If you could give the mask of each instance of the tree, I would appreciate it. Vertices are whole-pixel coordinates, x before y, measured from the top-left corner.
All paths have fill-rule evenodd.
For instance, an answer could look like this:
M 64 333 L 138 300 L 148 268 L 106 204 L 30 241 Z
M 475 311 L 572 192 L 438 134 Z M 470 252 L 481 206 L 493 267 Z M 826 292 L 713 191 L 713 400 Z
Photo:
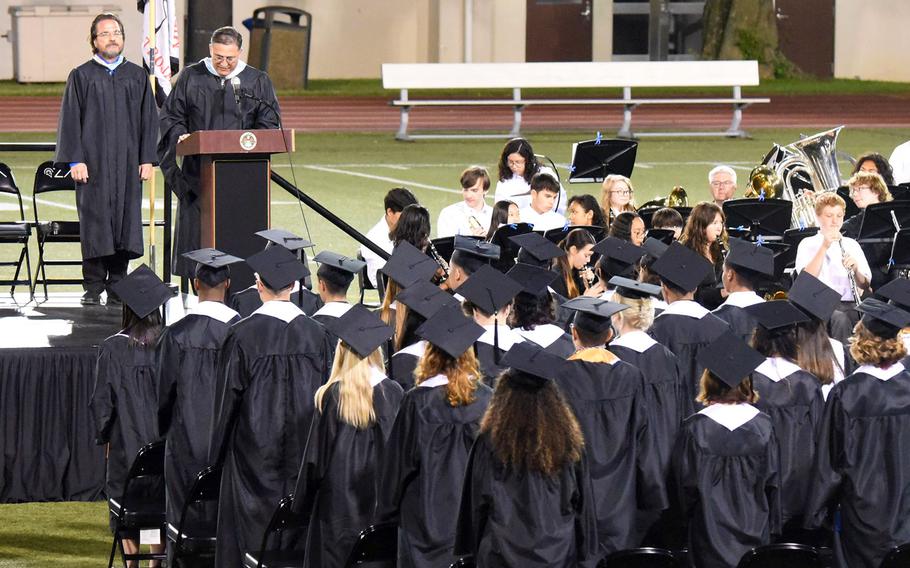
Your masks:
M 702 58 L 708 60 L 732 60 L 753 59 L 759 62 L 761 76 L 764 78 L 792 76 L 800 71 L 780 52 L 777 25 L 773 3 L 765 0 L 706 0 L 703 19 L 704 38 Z

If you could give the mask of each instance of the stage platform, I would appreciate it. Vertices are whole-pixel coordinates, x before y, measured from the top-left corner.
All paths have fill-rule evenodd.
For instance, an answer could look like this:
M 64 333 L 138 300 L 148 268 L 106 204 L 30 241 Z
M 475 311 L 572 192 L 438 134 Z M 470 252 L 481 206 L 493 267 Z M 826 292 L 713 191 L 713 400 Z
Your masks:
M 92 500 L 98 497 L 104 483 L 104 449 L 93 444 L 94 430 L 89 410 L 89 402 L 93 387 L 97 346 L 107 337 L 119 331 L 122 311 L 120 307 L 80 306 L 81 292 L 52 293 L 47 301 L 41 295 L 33 302 L 25 295 L 0 297 L 0 502 Z

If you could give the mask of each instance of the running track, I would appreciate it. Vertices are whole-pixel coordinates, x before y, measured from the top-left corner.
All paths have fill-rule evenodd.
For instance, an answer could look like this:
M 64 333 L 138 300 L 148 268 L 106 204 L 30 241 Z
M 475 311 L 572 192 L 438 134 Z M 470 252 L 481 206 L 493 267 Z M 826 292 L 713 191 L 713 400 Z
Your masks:
M 910 127 L 910 97 L 882 95 L 773 96 L 770 104 L 756 105 L 745 110 L 743 128 L 781 127 L 825 128 L 842 124 L 856 128 Z M 303 132 L 322 132 L 333 131 L 394 133 L 398 128 L 399 111 L 389 106 L 387 98 L 317 97 L 288 97 L 280 100 L 285 126 Z M 524 110 L 522 126 L 524 130 L 564 130 L 568 129 L 601 130 L 608 136 L 620 127 L 621 107 L 531 106 Z M 696 105 L 681 107 L 656 105 L 636 109 L 633 116 L 633 130 L 684 129 L 725 129 L 729 122 L 731 113 L 728 105 Z M 418 108 L 411 111 L 411 132 L 421 129 L 451 129 L 506 132 L 511 128 L 511 108 Z M 57 97 L 0 97 L 0 132 L 55 132 L 60 101 Z

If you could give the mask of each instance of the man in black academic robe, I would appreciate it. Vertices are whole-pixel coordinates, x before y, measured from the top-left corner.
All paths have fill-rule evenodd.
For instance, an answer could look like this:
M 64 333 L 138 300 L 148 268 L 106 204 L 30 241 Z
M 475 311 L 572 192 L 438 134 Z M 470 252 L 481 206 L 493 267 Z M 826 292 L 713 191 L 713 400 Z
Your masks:
M 151 177 L 156 159 L 155 142 L 158 130 L 158 117 L 147 74 L 142 68 L 123 59 L 124 32 L 122 24 L 114 14 L 102 14 L 94 19 L 91 29 L 92 59 L 71 71 L 67 80 L 59 118 L 55 162 L 69 164 L 72 177 L 77 184 L 76 200 L 80 226 L 84 294 L 82 304 L 99 304 L 101 292 L 108 291 L 108 300 L 118 301 L 110 287 L 125 276 L 129 260 L 143 255 L 142 219 L 141 215 L 142 181 Z
M 174 274 L 191 277 L 194 266 L 181 257 L 183 252 L 199 249 L 200 227 L 199 181 L 201 160 L 197 157 L 184 157 L 182 167 L 178 167 L 176 156 L 176 144 L 191 133 L 202 130 L 241 130 L 278 128 L 280 121 L 278 104 L 271 81 L 265 73 L 248 65 L 239 59 L 242 49 L 242 37 L 234 28 L 226 27 L 215 30 L 210 45 L 211 56 L 183 69 L 161 112 L 161 133 L 158 145 L 158 154 L 166 185 L 179 199 L 178 216 L 174 249 Z M 232 81 L 239 78 L 242 95 L 237 105 Z

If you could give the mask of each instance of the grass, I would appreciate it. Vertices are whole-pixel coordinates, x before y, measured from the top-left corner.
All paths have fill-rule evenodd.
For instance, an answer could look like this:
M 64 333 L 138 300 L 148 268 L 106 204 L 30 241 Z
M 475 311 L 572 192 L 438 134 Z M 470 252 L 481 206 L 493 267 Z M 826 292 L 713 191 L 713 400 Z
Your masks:
M 105 564 L 110 550 L 111 536 L 108 529 L 106 502 L 88 503 L 38 503 L 7 505 L 0 505 L 0 568 L 44 568 L 50 566 L 69 568 L 96 568 Z

